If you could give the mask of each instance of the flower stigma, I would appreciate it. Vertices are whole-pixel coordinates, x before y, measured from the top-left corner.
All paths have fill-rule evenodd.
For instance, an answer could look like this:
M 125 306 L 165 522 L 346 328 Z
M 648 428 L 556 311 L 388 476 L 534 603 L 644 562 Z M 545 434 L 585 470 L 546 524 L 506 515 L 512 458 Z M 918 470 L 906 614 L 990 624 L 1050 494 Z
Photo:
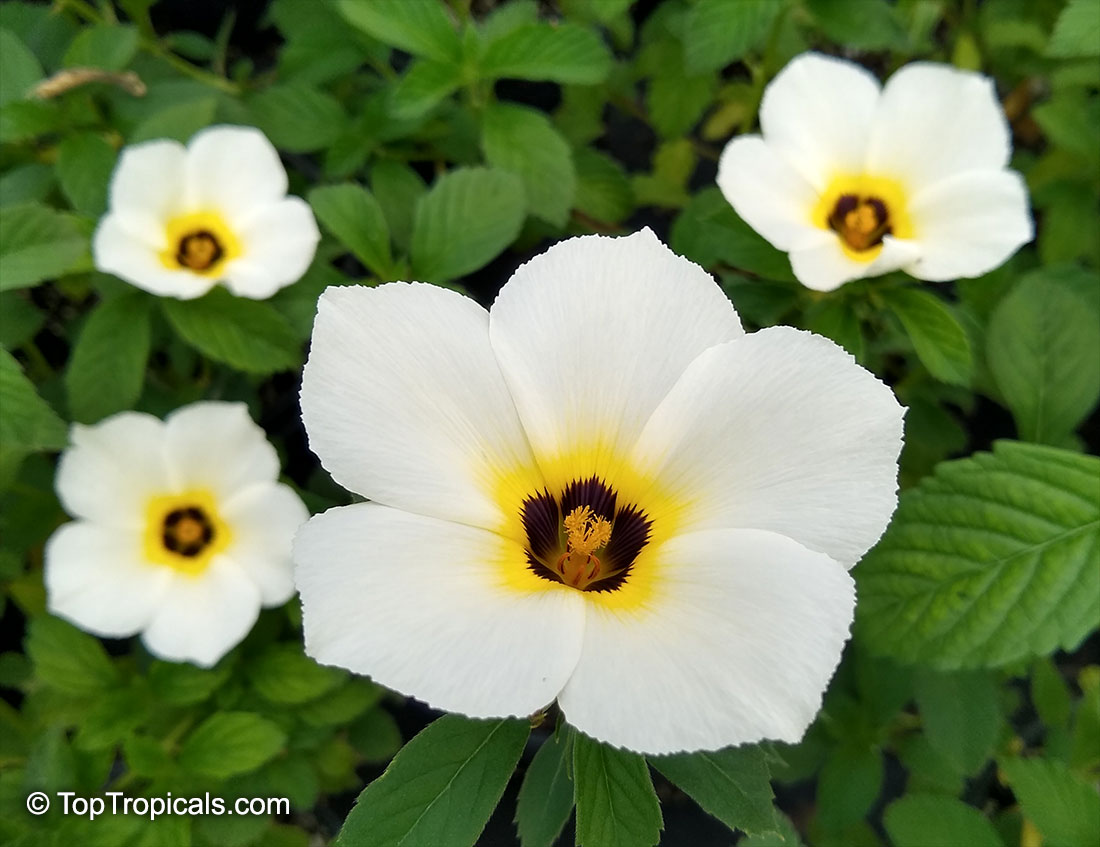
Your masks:
M 828 220 L 829 226 L 855 251 L 862 252 L 882 243 L 883 236 L 892 232 L 888 207 L 884 201 L 876 197 L 861 197 L 846 193 L 839 198 Z
M 176 259 L 181 266 L 198 271 L 206 270 L 220 259 L 224 252 L 221 246 L 213 234 L 205 230 L 201 230 L 184 236 L 179 243 Z
M 221 216 L 214 212 L 197 212 L 183 215 L 173 219 L 166 226 L 166 247 L 160 251 L 161 264 L 171 269 L 181 269 L 206 277 L 219 277 L 227 262 L 240 256 L 243 252 L 240 242 Z
M 195 577 L 204 572 L 213 557 L 227 548 L 231 542 L 233 533 L 219 514 L 215 498 L 206 490 L 194 490 L 181 494 L 152 497 L 147 507 L 146 526 L 144 544 L 146 561 L 167 566 Z
M 611 536 L 612 524 L 602 517 L 593 515 L 590 506 L 581 506 L 573 509 L 565 518 L 563 522 L 567 538 L 567 551 L 559 558 L 555 568 L 561 575 L 564 582 L 578 588 L 582 588 L 597 578 L 600 572 L 600 560 L 592 553 L 606 545 Z

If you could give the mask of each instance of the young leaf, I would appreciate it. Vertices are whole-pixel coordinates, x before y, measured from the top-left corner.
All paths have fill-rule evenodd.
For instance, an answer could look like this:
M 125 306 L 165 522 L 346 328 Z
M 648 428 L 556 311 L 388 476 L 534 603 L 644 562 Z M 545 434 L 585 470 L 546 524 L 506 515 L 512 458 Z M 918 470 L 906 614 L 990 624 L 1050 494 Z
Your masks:
M 714 752 L 707 751 L 649 758 L 650 764 L 694 800 L 707 812 L 720 820 L 732 830 L 756 833 L 778 830 L 766 756 L 761 746 L 728 747 Z
M 517 237 L 523 222 L 525 202 L 522 184 L 514 175 L 497 169 L 461 168 L 440 177 L 417 204 L 411 241 L 411 258 L 415 278 L 436 282 L 456 278 L 479 268 L 495 257 Z
M 310 191 L 308 196 L 310 204 L 321 223 L 370 270 L 382 277 L 387 276 L 391 266 L 390 241 L 389 229 L 381 207 L 373 195 L 360 186 L 348 183 L 342 185 L 318 187 Z
M 195 775 L 212 779 L 223 779 L 236 775 L 254 771 L 272 759 L 284 746 L 286 739 L 284 731 L 275 723 L 254 713 L 244 712 L 218 712 L 208 718 L 190 733 L 180 750 L 179 761 L 181 766 Z
M 569 145 L 543 114 L 527 107 L 507 104 L 494 104 L 484 112 L 482 128 L 482 144 L 488 164 L 516 174 L 523 182 L 526 193 L 528 213 L 559 227 L 565 226 L 576 191 L 576 176 Z
M 300 363 L 301 353 L 297 339 L 287 320 L 268 303 L 233 297 L 223 289 L 216 288 L 204 297 L 194 300 L 161 299 L 161 304 L 166 318 L 183 339 L 204 354 L 246 372 L 265 374 L 292 369 Z
M 889 307 L 900 320 L 911 340 L 921 361 L 936 379 L 951 384 L 966 386 L 972 381 L 973 363 L 969 340 L 965 330 L 945 304 L 936 295 L 914 288 L 885 289 L 881 294 Z
M 4 225 L 0 230 L 0 291 L 30 286 L 63 274 L 87 251 L 88 239 L 80 234 L 70 219 L 39 203 L 26 203 L 3 208 Z
M 402 119 L 414 119 L 421 116 L 459 88 L 462 82 L 460 66 L 454 64 L 422 59 L 413 62 L 392 91 L 393 107 L 393 116 Z
M 1073 773 L 1061 761 L 1039 758 L 1012 758 L 999 760 L 999 764 L 1020 804 L 1024 816 L 1034 824 L 1043 837 L 1043 843 L 1054 845 L 1092 845 L 1100 842 L 1100 799 L 1093 785 Z
M 67 622 L 52 616 L 44 615 L 31 620 L 25 645 L 26 651 L 34 665 L 37 677 L 48 685 L 73 695 L 96 695 L 110 690 L 118 682 L 118 673 L 99 641 L 94 637 L 83 632 Z
M 613 58 L 606 46 L 593 30 L 571 23 L 554 26 L 539 23 L 516 28 L 488 44 L 480 63 L 480 73 L 485 79 L 506 78 L 580 84 L 596 84 L 604 81 L 610 72 Z
M 572 813 L 574 805 L 574 789 L 571 775 L 573 732 L 567 725 L 562 724 L 557 731 L 543 742 L 528 768 L 519 792 L 515 819 L 522 847 L 552 847 Z
M 474 720 L 458 715 L 444 715 L 408 742 L 382 775 L 363 790 L 335 841 L 336 847 L 355 847 L 366 843 L 376 847 L 428 847 L 469 847 L 474 844 L 501 796 L 523 750 L 530 729 L 522 720 Z
M 935 795 L 910 794 L 893 803 L 886 810 L 883 824 L 896 847 L 934 847 L 966 844 L 970 847 L 1004 847 L 1004 843 L 991 823 L 979 810 L 955 798 Z
M 58 145 L 57 175 L 63 192 L 76 210 L 93 217 L 98 217 L 106 210 L 108 186 L 117 155 L 113 147 L 98 134 L 87 132 L 70 135 Z
M 576 835 L 578 847 L 651 847 L 658 843 L 663 822 L 660 808 L 644 758 L 640 755 L 611 747 L 576 732 L 574 743 L 574 779 L 577 814 Z
M 373 0 L 367 4 L 359 0 L 339 0 L 338 7 L 340 12 L 351 24 L 384 43 L 415 55 L 427 57 L 442 62 L 457 62 L 461 56 L 461 43 L 445 5 L 432 0 Z
M 977 671 L 951 673 L 924 671 L 916 675 L 916 700 L 929 742 L 963 774 L 973 774 L 988 760 L 993 750 L 1001 724 L 996 681 L 989 673 Z
M 87 320 L 76 342 L 65 375 L 71 418 L 82 423 L 93 423 L 111 414 L 132 407 L 141 394 L 150 347 L 152 299 L 136 292 L 107 300 L 96 307 Z
M 784 4 L 779 0 L 755 0 L 749 3 L 742 0 L 700 0 L 687 13 L 685 26 L 684 51 L 688 70 L 694 72 L 713 71 L 737 60 L 758 47 L 768 33 Z
M 856 614 L 863 641 L 874 652 L 905 662 L 922 662 L 939 669 L 999 667 L 1019 659 L 1048 654 L 1058 648 L 1073 649 L 1088 632 L 1100 625 L 1100 575 L 1094 565 L 1100 548 L 1100 503 L 1095 495 L 1100 459 L 1050 447 L 1001 440 L 993 451 L 939 464 L 934 475 L 904 494 L 887 534 L 855 569 L 860 598 Z

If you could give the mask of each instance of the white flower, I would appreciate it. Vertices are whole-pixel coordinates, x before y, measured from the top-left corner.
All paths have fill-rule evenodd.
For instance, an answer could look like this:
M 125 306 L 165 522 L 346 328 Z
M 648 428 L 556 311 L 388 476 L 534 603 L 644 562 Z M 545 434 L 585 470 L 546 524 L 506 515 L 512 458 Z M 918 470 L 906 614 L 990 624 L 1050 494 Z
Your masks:
M 155 140 L 125 148 L 110 183 L 110 209 L 100 222 L 92 242 L 96 266 L 154 294 L 186 299 L 200 297 L 221 281 L 234 295 L 263 300 L 301 277 L 311 263 L 320 235 L 310 208 L 301 198 L 287 196 L 287 175 L 274 148 L 259 129 L 218 125 L 195 134 L 186 148 L 174 140 Z
M 988 77 L 932 63 L 911 63 L 894 74 L 883 88 L 870 73 L 853 63 L 811 53 L 794 58 L 766 88 L 760 110 L 761 136 L 741 136 L 729 142 L 721 157 L 717 184 L 740 216 L 776 247 L 788 252 L 795 276 L 807 287 L 830 291 L 849 281 L 901 269 L 919 279 L 937 281 L 977 276 L 994 269 L 1034 236 L 1025 184 L 1019 174 L 1006 169 L 1011 150 L 1009 129 Z
M 63 525 L 49 538 L 44 558 L 49 611 L 103 637 L 125 637 L 141 632 L 149 651 L 163 658 L 211 666 L 249 632 L 262 606 L 282 605 L 293 593 L 291 538 L 309 514 L 296 494 L 277 480 L 280 461 L 243 404 L 201 402 L 176 410 L 163 422 L 147 414 L 123 411 L 93 426 L 73 426 L 72 445 L 62 455 L 55 484 L 63 506 L 78 520 Z
M 321 298 L 302 390 L 303 415 L 312 448 L 340 484 L 375 501 L 333 509 L 307 522 L 295 540 L 296 581 L 302 596 L 306 650 L 319 661 L 352 669 L 440 708 L 482 717 L 532 714 L 557 699 L 570 723 L 599 740 L 653 754 L 717 747 L 764 738 L 797 740 L 812 721 L 847 637 L 855 598 L 848 569 L 880 537 L 894 508 L 903 413 L 890 390 L 827 339 L 781 326 L 746 336 L 730 303 L 705 271 L 669 251 L 647 230 L 626 238 L 582 237 L 559 243 L 518 270 L 489 311 L 452 291 L 419 283 L 329 288 Z

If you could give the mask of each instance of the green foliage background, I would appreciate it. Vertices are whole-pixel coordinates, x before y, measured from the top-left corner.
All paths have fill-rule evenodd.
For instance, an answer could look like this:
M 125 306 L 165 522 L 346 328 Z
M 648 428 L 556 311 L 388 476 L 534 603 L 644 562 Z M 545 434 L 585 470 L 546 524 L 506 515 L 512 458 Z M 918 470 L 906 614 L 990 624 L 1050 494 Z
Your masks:
M 51 5 L 17 1 L 0 4 L 0 575 L 6 645 L 0 661 L 0 841 L 22 845 L 301 845 L 336 835 L 339 845 L 472 845 L 505 792 L 484 844 L 514 832 L 525 847 L 549 847 L 567 824 L 583 847 L 649 847 L 661 838 L 663 804 L 676 843 L 855 845 L 1094 845 L 1100 842 L 1100 665 L 1100 464 L 1096 405 L 1100 392 L 1100 4 L 1095 0 L 678 0 L 632 4 L 626 0 L 273 0 L 266 9 L 267 47 L 243 51 L 233 8 L 211 36 L 159 22 L 155 0 L 58 0 Z M 294 393 L 318 294 L 327 286 L 412 278 L 468 290 L 486 303 L 521 260 L 570 233 L 627 233 L 645 224 L 716 276 L 750 327 L 789 323 L 832 337 L 893 386 L 908 410 L 901 476 L 904 494 L 890 531 L 855 570 L 860 592 L 854 638 L 805 741 L 648 760 L 595 743 L 550 717 L 540 725 L 442 717 L 409 742 L 341 824 L 354 796 L 402 746 L 402 725 L 417 728 L 400 699 L 367 681 L 314 663 L 302 654 L 297 602 L 264 613 L 251 635 L 211 671 L 153 659 L 136 640 L 108 645 L 43 612 L 42 543 L 64 518 L 51 479 L 71 421 L 92 423 L 125 408 L 162 414 L 198 398 L 244 400 L 280 450 L 287 476 L 314 512 L 348 500 L 306 453 Z M 896 274 L 820 294 L 796 285 L 786 258 L 740 221 L 712 183 L 718 152 L 732 134 L 753 130 L 763 87 L 789 59 L 810 48 L 853 58 L 883 77 L 912 59 L 945 61 L 993 75 L 1014 131 L 1014 166 L 1027 177 L 1039 235 L 1005 266 L 979 279 L 927 286 Z M 293 192 L 307 197 L 326 235 L 306 277 L 263 303 L 217 291 L 197 301 L 160 300 L 93 269 L 88 247 L 121 146 L 162 136 L 183 141 L 212 122 L 258 125 L 284 154 Z M 290 815 L 228 817 L 31 817 L 23 803 L 32 790 L 290 798 Z M 717 820 L 693 836 L 670 821 L 692 803 Z

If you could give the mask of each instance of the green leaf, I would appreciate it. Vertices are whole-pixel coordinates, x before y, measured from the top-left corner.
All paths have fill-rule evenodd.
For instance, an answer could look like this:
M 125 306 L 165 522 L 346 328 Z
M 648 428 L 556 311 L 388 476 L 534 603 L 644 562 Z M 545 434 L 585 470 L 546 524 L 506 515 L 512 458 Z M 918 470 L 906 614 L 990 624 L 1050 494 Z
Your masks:
M 35 667 L 36 676 L 46 684 L 72 695 L 83 696 L 105 693 L 118 683 L 118 674 L 99 641 L 92 636 L 82 632 L 67 622 L 52 616 L 44 615 L 32 619 L 29 625 L 25 648 Z
M 480 63 L 480 74 L 486 78 L 506 78 L 579 84 L 596 84 L 606 80 L 612 66 L 612 57 L 607 47 L 593 30 L 576 24 L 566 23 L 554 26 L 542 23 L 518 27 L 488 44 Z
M 992 752 L 1000 729 L 1001 720 L 996 681 L 989 673 L 977 671 L 947 673 L 930 671 L 925 671 L 916 675 L 916 700 L 929 742 L 963 774 L 971 775 L 987 762 Z
M 303 653 L 299 645 L 279 644 L 272 646 L 250 663 L 247 669 L 247 676 L 254 689 L 266 699 L 274 703 L 297 704 L 314 700 L 335 688 L 345 677 L 343 672 L 335 668 L 321 666 Z
M 406 164 L 390 160 L 381 160 L 374 165 L 370 174 L 370 183 L 375 196 L 383 210 L 395 243 L 407 250 L 411 237 L 414 215 L 417 202 L 428 191 L 423 181 L 415 171 Z
M 379 701 L 384 693 L 383 689 L 366 680 L 360 679 L 352 679 L 347 681 L 320 699 L 303 705 L 297 712 L 302 721 L 311 726 L 343 725 L 349 723 Z
M 1071 698 L 1069 690 L 1059 668 L 1051 658 L 1044 657 L 1037 660 L 1033 666 L 1031 678 L 1031 699 L 1041 720 L 1050 728 L 1060 728 L 1068 725 L 1071 713 Z
M 27 298 L 16 292 L 2 292 L 0 296 L 0 346 L 8 350 L 15 350 L 34 337 L 41 328 L 47 316 Z
M 738 60 L 749 52 L 758 48 L 773 25 L 784 4 L 779 0 L 756 0 L 749 2 L 742 0 L 701 0 L 687 12 L 684 39 L 684 51 L 687 69 L 694 72 L 712 71 Z
M 338 0 L 339 11 L 351 24 L 384 43 L 415 55 L 428 57 L 443 62 L 456 62 L 461 56 L 461 42 L 445 5 L 431 0 L 371 0 L 370 4 L 356 0 Z
M 940 670 L 1002 666 L 1021 659 L 1048 654 L 1058 648 L 1073 649 L 1100 621 L 1100 575 L 1094 565 L 1100 544 L 1100 505 L 1095 491 L 1100 459 L 1055 448 L 1008 441 L 995 442 L 993 453 L 978 453 L 966 459 L 942 463 L 921 485 L 904 493 L 887 534 L 855 569 L 860 599 L 856 614 L 862 642 L 875 652 L 905 662 L 923 662 Z
M 844 743 L 831 752 L 822 769 L 818 783 L 817 800 L 819 819 L 825 830 L 841 833 L 853 824 L 861 822 L 880 794 L 884 772 L 883 758 L 880 750 Z
M 148 670 L 148 678 L 151 689 L 156 696 L 168 703 L 175 705 L 188 705 L 201 702 L 209 697 L 228 680 L 232 669 L 228 663 L 222 662 L 212 668 L 201 668 L 191 664 L 154 660 Z
M 381 707 L 368 712 L 353 723 L 348 730 L 348 740 L 367 762 L 376 763 L 389 761 L 402 747 L 402 737 L 400 729 L 391 715 Z
M 578 847 L 651 847 L 658 843 L 663 823 L 660 806 L 651 781 L 645 759 L 640 755 L 611 747 L 576 732 L 574 743 L 574 779 L 577 814 L 576 837 Z
M 621 165 L 611 157 L 598 151 L 586 148 L 575 151 L 575 166 L 577 177 L 577 186 L 575 204 L 578 210 L 600 222 L 619 223 L 631 214 L 634 207 L 634 197 L 630 182 Z
M 563 723 L 556 732 L 542 743 L 528 768 L 518 795 L 515 819 L 522 847 L 551 847 L 557 840 L 574 807 L 574 789 L 571 774 L 573 732 Z
M 6 448 L 28 451 L 49 450 L 59 450 L 67 445 L 67 427 L 45 400 L 39 396 L 32 382 L 23 374 L 21 366 L 6 350 L 0 349 L 0 396 L 4 413 L 0 417 L 0 443 Z
M 287 736 L 277 724 L 257 714 L 246 712 L 218 712 L 206 719 L 190 733 L 180 749 L 179 762 L 181 766 L 197 776 L 214 779 L 222 779 L 256 770 L 269 761 L 283 748 Z
M 512 174 L 497 169 L 475 168 L 460 168 L 442 176 L 417 203 L 411 240 L 412 267 L 416 278 L 436 282 L 452 279 L 480 268 L 496 256 L 518 236 L 524 217 L 525 200 L 522 182 Z
M 1059 761 L 1039 758 L 1011 758 L 999 760 L 999 764 L 1020 804 L 1025 817 L 1032 822 L 1043 836 L 1044 844 L 1059 846 L 1093 845 L 1100 842 L 1100 799 L 1094 785 L 1077 776 Z
M 1058 441 L 1077 427 L 1100 399 L 1100 315 L 1073 291 L 1061 284 L 1044 269 L 1028 274 L 998 305 L 991 316 L 986 337 L 986 350 L 989 369 L 1007 405 L 1012 411 L 1022 438 L 1038 441 Z
M 334 843 L 337 847 L 369 844 L 373 847 L 467 847 L 474 844 L 501 796 L 523 750 L 530 729 L 522 720 L 474 720 L 458 715 L 444 715 L 408 742 L 382 775 L 369 785 L 360 795 Z
M 402 120 L 419 118 L 460 87 L 462 80 L 460 67 L 454 64 L 422 59 L 413 62 L 392 91 L 393 115 Z
M 689 133 L 702 117 L 705 111 L 714 101 L 718 83 L 717 77 L 712 73 L 697 75 L 685 74 L 680 66 L 675 65 L 664 68 L 649 80 L 646 101 L 654 129 L 661 138 L 675 138 Z
M 173 105 L 155 112 L 135 127 L 128 139 L 130 144 L 163 138 L 186 142 L 197 132 L 213 123 L 218 103 L 216 97 L 206 97 Z
M 65 382 L 71 415 L 74 420 L 90 424 L 116 412 L 131 408 L 141 394 L 151 342 L 151 297 L 136 292 L 107 300 L 96 307 L 87 320 L 75 344 L 65 375 Z
M 140 37 L 136 28 L 129 25 L 107 24 L 96 24 L 81 31 L 73 41 L 65 54 L 64 63 L 67 67 L 93 67 L 113 71 L 123 70 L 129 64 L 136 54 Z
M 360 186 L 348 183 L 342 185 L 318 187 L 310 191 L 308 196 L 309 202 L 321 223 L 370 270 L 380 277 L 387 277 L 391 268 L 390 238 L 389 229 L 382 208 L 372 194 Z
M 264 374 L 293 369 L 300 363 L 301 351 L 296 337 L 288 321 L 268 303 L 233 297 L 223 289 L 216 288 L 204 297 L 194 300 L 161 299 L 161 303 L 165 316 L 178 334 L 188 343 L 207 356 L 246 372 Z
M 883 0 L 806 0 L 806 5 L 821 29 L 828 38 L 848 48 L 873 50 L 884 49 L 905 49 L 908 44 L 907 34 L 893 5 Z
M 482 126 L 482 145 L 489 165 L 515 174 L 522 180 L 526 194 L 528 212 L 558 227 L 564 227 L 576 193 L 576 177 L 569 145 L 543 114 L 527 107 L 500 103 L 485 109 Z
M 267 135 L 276 147 L 289 152 L 311 152 L 330 146 L 339 136 L 347 121 L 342 105 L 332 95 L 301 83 L 276 84 L 257 94 L 248 104 L 250 113 L 257 126 Z
M 918 357 L 936 379 L 951 384 L 968 386 L 972 380 L 973 362 L 969 340 L 965 330 L 949 308 L 936 296 L 926 291 L 914 288 L 882 289 L 881 294 L 887 305 L 900 320 L 914 346 Z
M 54 183 L 54 168 L 37 162 L 11 168 L 0 176 L 0 207 L 31 201 L 43 201 L 49 195 Z
M 98 217 L 107 210 L 107 192 L 117 153 L 103 137 L 95 133 L 86 132 L 69 135 L 58 146 L 57 174 L 62 190 L 75 209 L 92 217 Z
M 777 831 L 778 827 L 765 752 L 759 745 L 748 745 L 717 750 L 658 757 L 650 757 L 649 761 L 657 770 L 694 800 L 707 812 L 720 820 L 729 828 L 751 833 Z
M 70 218 L 38 203 L 24 203 L 2 209 L 4 225 L 0 230 L 0 290 L 7 290 L 34 285 L 44 280 L 58 277 L 71 268 L 85 253 L 88 247 L 88 239 L 81 235 Z
M 864 356 L 864 339 L 860 319 L 851 301 L 842 297 L 828 296 L 813 304 L 806 312 L 806 329 L 831 339 L 860 361 Z
M 1060 58 L 1073 57 L 1093 57 L 1100 56 L 1100 5 L 1094 0 L 1070 0 L 1059 15 L 1046 51 L 1047 55 Z
M 977 809 L 955 798 L 932 795 L 910 794 L 891 804 L 885 811 L 884 822 L 886 830 L 896 847 L 957 847 L 964 844 L 970 847 L 1004 847 L 1004 843 L 988 819 Z
M 0 107 L 10 102 L 26 98 L 32 88 L 43 76 L 43 68 L 33 53 L 14 33 L 7 29 L 0 29 Z

